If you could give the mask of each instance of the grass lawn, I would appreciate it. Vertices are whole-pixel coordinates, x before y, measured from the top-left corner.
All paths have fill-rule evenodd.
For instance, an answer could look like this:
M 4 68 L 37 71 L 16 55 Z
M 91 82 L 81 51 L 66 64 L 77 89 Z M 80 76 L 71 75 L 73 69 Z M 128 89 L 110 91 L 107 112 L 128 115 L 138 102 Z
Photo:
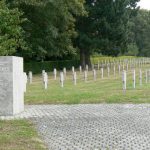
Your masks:
M 141 87 L 139 84 L 139 70 L 137 67 L 136 72 L 136 89 L 133 89 L 132 82 L 132 73 L 130 69 L 127 74 L 127 89 L 126 94 L 123 93 L 122 88 L 122 72 L 119 76 L 118 72 L 116 72 L 116 77 L 114 77 L 113 72 L 111 69 L 110 76 L 111 77 L 107 77 L 107 71 L 105 68 L 104 73 L 104 79 L 101 79 L 101 73 L 99 70 L 97 73 L 97 80 L 93 81 L 92 71 L 90 71 L 88 77 L 88 81 L 85 83 L 83 79 L 83 75 L 78 72 L 77 73 L 77 84 L 75 87 L 73 84 L 71 72 L 68 73 L 64 84 L 64 88 L 60 88 L 59 78 L 59 74 L 56 81 L 54 81 L 52 72 L 48 73 L 49 75 L 49 82 L 48 89 L 44 91 L 41 75 L 37 75 L 33 76 L 33 83 L 27 87 L 27 92 L 25 95 L 25 103 L 28 104 L 68 104 L 101 103 L 149 103 L 150 101 L 150 83 L 146 84 L 145 81 L 145 70 L 150 67 L 150 66 L 147 66 L 142 69 L 143 71 L 143 84 Z
M 0 119 L 0 150 L 46 150 L 46 148 L 42 142 L 39 138 L 36 131 L 35 130 L 32 123 L 28 121 L 24 120 L 6 121 L 1 121 Z
M 92 56 L 91 58 L 91 62 L 95 64 L 99 63 L 98 62 L 99 60 L 99 62 L 103 61 L 107 60 L 105 61 L 109 61 L 113 62 L 115 59 L 117 61 L 122 60 L 129 59 L 127 60 L 132 59 L 137 57 L 133 56 L 125 56 L 115 57 L 101 56 Z M 139 58 L 140 58 L 140 57 L 139 56 Z

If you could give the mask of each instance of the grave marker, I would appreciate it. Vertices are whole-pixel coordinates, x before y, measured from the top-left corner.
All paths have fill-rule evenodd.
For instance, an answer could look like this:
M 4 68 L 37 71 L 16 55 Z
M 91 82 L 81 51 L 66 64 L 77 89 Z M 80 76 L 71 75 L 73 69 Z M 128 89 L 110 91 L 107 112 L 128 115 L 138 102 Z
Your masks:
M 147 76 L 148 82 L 150 82 L 150 71 L 149 69 L 147 74 L 148 78 Z
M 123 91 L 125 94 L 126 90 L 126 85 L 127 75 L 125 70 L 124 69 L 122 76 L 123 87 Z
M 98 60 L 98 71 L 100 68 L 100 62 Z
M 116 75 L 116 70 L 115 63 L 113 68 L 114 74 L 114 78 Z
M 77 83 L 77 75 L 75 71 L 73 75 L 73 80 L 75 86 Z
M 74 66 L 72 66 L 72 72 L 74 75 L 75 70 Z
M 68 76 L 67 75 L 67 71 L 66 68 L 63 68 L 64 77 Z
M 54 68 L 54 73 L 53 71 L 54 75 L 54 80 L 58 79 L 57 78 L 57 70 L 58 69 Z
M 27 84 L 28 80 L 27 75 L 24 71 L 24 92 L 28 91 L 27 90 Z
M 109 78 L 110 75 L 110 69 L 108 65 L 107 70 L 107 74 Z
M 87 64 L 86 66 L 86 70 L 88 73 L 89 68 Z
M 126 65 L 126 68 L 127 72 L 129 67 L 128 66 L 128 62 Z
M 93 76 L 95 82 L 96 80 L 96 70 L 94 68 L 93 72 Z
M 120 76 L 120 74 L 121 68 L 119 63 L 118 67 L 118 72 Z
M 141 86 L 142 84 L 142 70 L 140 68 L 139 75 L 139 80 Z
M 147 85 L 148 82 L 148 70 L 146 70 L 145 73 L 145 81 Z
M 43 76 L 44 85 L 44 89 L 47 89 L 48 87 L 48 74 L 45 72 Z
M 84 80 L 86 83 L 87 79 L 87 71 L 85 69 L 84 74 Z
M 61 87 L 64 87 L 64 76 L 63 72 L 60 72 L 60 79 Z
M 29 75 L 28 76 L 29 80 L 29 84 L 32 84 L 32 77 L 33 79 L 32 71 L 29 71 Z
M 105 69 L 101 68 L 101 77 L 103 80 L 104 76 L 104 70 Z
M 79 66 L 79 70 L 81 74 L 82 72 L 82 66 Z
M 133 71 L 133 87 L 135 90 L 136 84 L 136 77 L 135 68 Z
M 95 66 L 96 65 L 92 64 L 92 70 L 94 70 Z

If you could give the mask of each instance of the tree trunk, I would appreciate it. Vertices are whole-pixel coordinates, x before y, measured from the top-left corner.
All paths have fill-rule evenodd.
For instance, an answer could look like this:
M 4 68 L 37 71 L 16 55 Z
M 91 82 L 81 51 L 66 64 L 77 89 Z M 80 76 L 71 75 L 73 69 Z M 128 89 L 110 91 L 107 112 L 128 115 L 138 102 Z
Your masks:
M 86 65 L 85 62 L 85 51 L 84 50 L 80 50 L 80 65 L 81 65 L 84 70 Z
M 89 51 L 86 51 L 85 58 L 85 64 L 88 65 L 89 69 L 90 68 L 92 67 L 91 62 L 90 55 Z
M 85 69 L 86 65 L 90 66 L 88 67 L 91 68 L 91 64 L 90 55 L 89 51 L 83 50 L 84 49 L 80 50 L 80 63 L 83 69 Z

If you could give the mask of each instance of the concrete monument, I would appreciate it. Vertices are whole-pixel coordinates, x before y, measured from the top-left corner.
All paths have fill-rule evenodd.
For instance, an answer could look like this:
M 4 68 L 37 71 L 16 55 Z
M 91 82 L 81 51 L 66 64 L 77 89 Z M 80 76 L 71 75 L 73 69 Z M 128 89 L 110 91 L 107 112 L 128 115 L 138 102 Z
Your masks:
M 3 56 L 1 57 L 0 58 L 0 116 L 11 116 L 19 113 L 23 111 L 24 109 L 24 82 L 23 63 L 23 58 L 10 56 Z
M 24 109 L 24 82 L 23 63 L 23 58 L 10 56 L 3 56 L 1 57 L 0 58 L 0 116 L 11 116 L 19 113 L 23 111 Z

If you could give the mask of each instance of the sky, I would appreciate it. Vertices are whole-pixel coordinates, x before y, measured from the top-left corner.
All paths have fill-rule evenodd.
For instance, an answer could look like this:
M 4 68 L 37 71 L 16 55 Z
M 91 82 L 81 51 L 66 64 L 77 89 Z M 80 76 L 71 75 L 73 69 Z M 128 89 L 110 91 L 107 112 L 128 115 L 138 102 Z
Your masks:
M 138 5 L 141 7 L 141 8 L 150 10 L 150 0 L 141 0 Z

